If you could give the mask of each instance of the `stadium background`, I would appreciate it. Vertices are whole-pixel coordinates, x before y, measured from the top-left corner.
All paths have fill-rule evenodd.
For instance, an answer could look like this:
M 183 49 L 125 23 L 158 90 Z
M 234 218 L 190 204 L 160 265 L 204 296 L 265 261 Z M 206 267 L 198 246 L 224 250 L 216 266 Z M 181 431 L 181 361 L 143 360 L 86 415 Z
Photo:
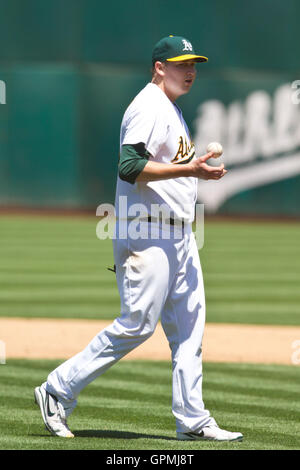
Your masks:
M 95 320 L 111 321 L 118 313 L 119 301 L 113 274 L 106 269 L 112 262 L 111 243 L 96 238 L 96 207 L 103 202 L 113 202 L 118 159 L 120 122 L 126 106 L 149 79 L 152 47 L 161 37 L 171 34 L 185 36 L 193 43 L 195 50 L 209 58 L 209 63 L 198 65 L 198 77 L 190 94 L 178 100 L 200 153 L 210 140 L 222 141 L 229 170 L 220 193 L 213 187 L 199 185 L 199 201 L 205 203 L 206 213 L 218 216 L 205 219 L 205 244 L 200 254 L 206 287 L 208 332 L 219 325 L 221 333 L 211 345 L 220 347 L 220 356 L 205 363 L 206 382 L 205 400 L 223 426 L 239 428 L 249 438 L 241 448 L 262 449 L 299 448 L 298 374 L 300 333 L 299 298 L 300 113 L 292 84 L 300 78 L 298 55 L 300 6 L 296 0 L 222 1 L 135 0 L 106 2 L 99 0 L 0 0 L 0 83 L 5 84 L 5 100 L 0 101 L 0 338 L 6 344 L 7 362 L 0 365 L 1 387 L 1 448 L 56 448 L 151 449 L 182 448 L 173 440 L 174 428 L 170 412 L 171 388 L 169 361 L 122 362 L 83 392 L 79 409 L 72 419 L 71 426 L 78 438 L 75 444 L 55 442 L 41 433 L 40 417 L 32 405 L 32 390 L 59 361 L 54 352 L 51 361 L 42 355 L 50 343 L 60 354 L 74 318 L 79 321 L 73 344 L 74 351 L 84 337 L 85 328 Z M 251 337 L 250 330 L 243 330 L 233 363 L 227 353 L 236 338 L 229 326 L 246 327 L 258 327 Z M 251 364 L 240 361 L 248 351 L 259 353 Z M 34 330 L 34 319 L 45 322 L 42 335 Z M 40 348 L 41 361 L 31 354 L 37 342 Z M 23 347 L 23 355 L 17 355 L 13 338 Z M 264 342 L 269 355 L 263 356 L 259 348 Z M 62 321 L 51 330 L 49 319 Z M 156 385 L 156 393 L 149 392 L 149 383 Z M 267 341 L 271 336 L 274 343 L 268 348 Z M 111 407 L 118 411 L 112 420 Z M 7 331 L 9 320 L 15 330 Z M 285 360 L 276 355 L 281 349 Z
M 297 20 L 300 6 L 295 0 L 254 2 L 247 5 L 243 2 L 216 0 L 212 2 L 191 0 L 187 5 L 179 1 L 147 1 L 142 3 L 138 0 L 105 2 L 97 0 L 26 0 L 0 0 L 0 77 L 6 84 L 7 104 L 1 107 L 0 126 L 0 204 L 8 205 L 94 208 L 102 202 L 113 202 L 118 154 L 119 131 L 122 115 L 129 102 L 150 78 L 151 53 L 153 46 L 160 38 L 169 34 L 186 35 L 192 42 L 195 49 L 209 58 L 209 62 L 198 67 L 198 79 L 189 95 L 179 100 L 194 138 L 196 133 L 197 108 L 207 101 L 218 101 L 224 105 L 246 101 L 250 93 L 263 91 L 272 98 L 279 87 L 294 82 L 299 76 L 299 60 L 295 49 L 299 35 Z M 299 168 L 288 178 L 243 191 L 243 187 L 218 210 L 224 213 L 299 214 Z M 293 115 L 293 122 L 287 122 L 286 126 L 295 127 L 291 147 L 276 148 L 267 157 L 269 162 L 274 157 L 300 148 L 300 128 L 295 123 L 300 115 Z M 221 140 L 226 150 L 226 136 L 217 134 L 217 122 L 211 140 Z M 272 142 L 278 137 L 284 122 L 273 129 Z M 289 102 L 279 102 L 281 116 L 291 103 L 291 96 Z M 273 103 L 267 117 L 270 126 L 274 125 Z M 262 157 L 259 147 L 252 156 L 259 161 Z M 260 140 L 260 135 L 253 135 L 252 140 Z M 292 105 L 295 114 L 300 106 Z M 248 121 L 240 132 L 245 133 Z M 219 117 L 212 115 L 210 121 Z

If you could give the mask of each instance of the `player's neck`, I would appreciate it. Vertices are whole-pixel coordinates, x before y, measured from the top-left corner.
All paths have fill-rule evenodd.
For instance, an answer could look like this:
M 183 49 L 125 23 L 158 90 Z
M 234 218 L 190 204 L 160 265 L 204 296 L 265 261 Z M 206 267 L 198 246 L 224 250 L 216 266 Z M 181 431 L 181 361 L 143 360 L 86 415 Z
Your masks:
M 168 90 L 163 81 L 160 81 L 160 82 L 154 78 L 153 78 L 151 83 L 152 83 L 158 86 L 166 95 L 170 100 L 173 104 L 175 102 L 178 97 L 178 96 L 171 93 L 170 90 Z

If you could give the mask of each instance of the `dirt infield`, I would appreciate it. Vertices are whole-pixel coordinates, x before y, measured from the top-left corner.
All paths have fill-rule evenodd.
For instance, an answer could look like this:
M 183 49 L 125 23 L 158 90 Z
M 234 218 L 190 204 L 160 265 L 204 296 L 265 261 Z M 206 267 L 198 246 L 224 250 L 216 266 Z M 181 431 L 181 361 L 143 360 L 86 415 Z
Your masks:
M 300 327 L 247 325 L 225 324 L 217 324 L 207 323 L 203 343 L 203 360 L 209 362 L 238 362 L 276 364 L 292 364 L 292 355 L 298 352 L 294 349 L 296 341 L 300 345 Z M 68 358 L 82 350 L 97 333 L 110 322 L 87 320 L 34 319 L 0 318 L 0 340 L 5 341 L 6 351 L 6 358 L 26 358 L 31 359 L 36 358 L 63 359 Z M 160 324 L 159 324 L 153 336 L 123 359 L 148 359 L 157 360 L 170 359 L 170 352 L 168 344 Z

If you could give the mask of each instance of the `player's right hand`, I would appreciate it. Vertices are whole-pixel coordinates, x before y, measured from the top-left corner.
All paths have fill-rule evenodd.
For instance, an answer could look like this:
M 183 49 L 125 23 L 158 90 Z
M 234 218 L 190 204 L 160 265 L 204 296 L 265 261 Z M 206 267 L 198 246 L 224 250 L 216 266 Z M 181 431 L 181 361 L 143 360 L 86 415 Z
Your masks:
M 214 180 L 218 180 L 224 176 L 228 172 L 225 168 L 223 163 L 219 166 L 211 166 L 206 163 L 208 159 L 212 158 L 214 152 L 210 152 L 198 158 L 189 163 L 191 170 L 191 175 L 200 179 L 209 180 L 213 179 Z

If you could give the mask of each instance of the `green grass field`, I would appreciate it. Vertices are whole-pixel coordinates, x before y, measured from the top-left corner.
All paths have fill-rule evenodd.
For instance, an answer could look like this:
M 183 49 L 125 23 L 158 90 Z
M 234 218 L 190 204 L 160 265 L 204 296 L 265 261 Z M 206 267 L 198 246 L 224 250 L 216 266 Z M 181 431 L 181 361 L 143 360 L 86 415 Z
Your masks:
M 112 244 L 110 240 L 101 241 L 96 238 L 96 226 L 98 221 L 96 217 L 29 217 L 1 216 L 0 223 L 0 316 L 81 318 L 92 319 L 113 319 L 119 314 L 119 299 L 114 274 L 106 269 L 113 264 Z M 206 291 L 208 322 L 219 322 L 296 325 L 300 325 L 300 263 L 300 224 L 261 223 L 205 222 L 205 246 L 200 252 Z
M 79 398 L 79 405 L 69 420 L 70 427 L 75 433 L 76 439 L 66 440 L 53 437 L 44 429 L 39 411 L 33 402 L 33 388 L 46 379 L 48 373 L 57 365 L 59 361 L 25 360 L 10 360 L 0 367 L 0 449 L 24 449 L 189 450 L 300 449 L 299 367 L 291 366 L 205 363 L 204 368 L 204 401 L 221 426 L 244 433 L 246 439 L 241 443 L 204 443 L 178 442 L 175 438 L 175 424 L 171 411 L 171 365 L 166 362 L 140 361 L 121 361 L 100 378 L 84 389 Z M 37 317 L 99 319 L 112 319 L 119 314 L 119 300 L 114 274 L 106 269 L 114 264 L 111 240 L 101 241 L 96 238 L 97 217 L 1 216 L 0 221 L 0 317 Z M 300 275 L 299 254 L 300 224 L 218 222 L 205 223 L 205 244 L 200 254 L 204 275 L 207 304 L 207 322 L 217 322 L 255 324 L 300 325 Z
M 229 429 L 241 431 L 244 435 L 244 441 L 235 443 L 181 442 L 175 439 L 174 419 L 171 412 L 171 371 L 169 362 L 140 361 L 136 362 L 125 361 L 120 362 L 83 390 L 79 398 L 78 406 L 69 419 L 69 424 L 76 437 L 70 440 L 51 436 L 44 428 L 38 407 L 33 404 L 33 388 L 44 381 L 49 371 L 57 365 L 58 361 L 43 361 L 9 360 L 7 364 L 0 367 L 0 449 L 78 449 L 137 450 L 145 449 L 168 450 L 201 450 L 205 449 L 234 450 L 261 450 L 300 449 L 300 434 L 299 369 L 291 366 L 280 366 L 217 364 L 210 363 L 204 365 L 204 400 L 218 422 Z

